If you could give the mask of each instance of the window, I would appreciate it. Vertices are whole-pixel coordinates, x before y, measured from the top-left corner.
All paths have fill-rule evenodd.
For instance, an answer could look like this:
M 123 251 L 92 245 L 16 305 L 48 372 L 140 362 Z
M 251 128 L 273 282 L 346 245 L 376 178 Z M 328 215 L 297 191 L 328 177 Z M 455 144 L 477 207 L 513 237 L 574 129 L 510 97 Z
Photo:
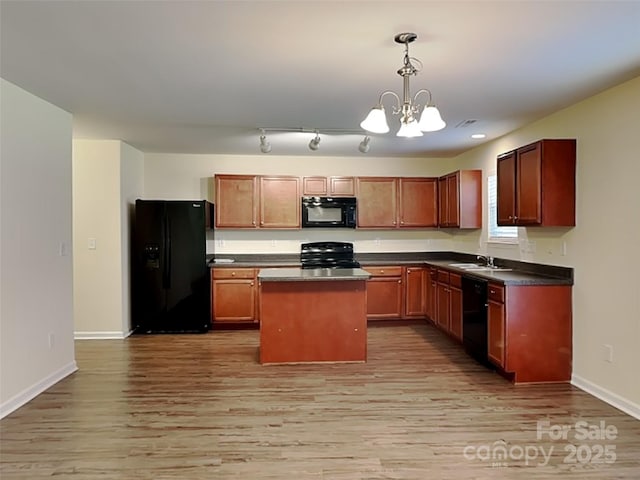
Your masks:
M 488 240 L 491 241 L 507 243 L 517 243 L 518 235 L 518 227 L 506 227 L 497 225 L 497 176 L 494 174 L 488 176 L 488 204 L 489 208 L 488 231 Z

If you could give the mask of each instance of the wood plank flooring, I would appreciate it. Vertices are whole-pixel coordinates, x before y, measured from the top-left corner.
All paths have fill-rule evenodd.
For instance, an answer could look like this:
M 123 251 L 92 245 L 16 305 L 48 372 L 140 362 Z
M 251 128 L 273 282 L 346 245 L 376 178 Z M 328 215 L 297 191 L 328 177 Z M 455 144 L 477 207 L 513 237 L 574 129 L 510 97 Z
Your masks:
M 498 375 L 475 363 L 455 344 L 429 324 L 369 327 L 367 364 L 259 365 L 258 360 L 258 330 L 217 331 L 202 335 L 133 336 L 126 340 L 76 341 L 78 371 L 0 422 L 1 443 L 0 474 L 1 480 L 54 478 L 59 479 L 244 479 L 347 480 L 358 479 L 544 479 L 557 477 L 581 479 L 640 479 L 640 422 L 568 384 L 513 386 Z M 579 420 L 596 429 L 603 421 L 611 439 L 579 439 Z M 552 439 L 548 434 L 568 428 L 567 439 Z M 537 434 L 537 422 L 545 422 L 541 439 Z

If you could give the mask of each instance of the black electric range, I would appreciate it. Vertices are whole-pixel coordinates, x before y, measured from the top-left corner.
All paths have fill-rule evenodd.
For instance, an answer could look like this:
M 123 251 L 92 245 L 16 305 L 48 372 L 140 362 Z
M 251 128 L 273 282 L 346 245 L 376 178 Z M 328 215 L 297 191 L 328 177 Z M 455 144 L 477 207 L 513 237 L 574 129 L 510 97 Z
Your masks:
M 359 268 L 360 264 L 355 260 L 353 247 L 353 243 L 343 242 L 311 242 L 301 244 L 301 250 L 300 257 L 302 269 L 325 268 Z

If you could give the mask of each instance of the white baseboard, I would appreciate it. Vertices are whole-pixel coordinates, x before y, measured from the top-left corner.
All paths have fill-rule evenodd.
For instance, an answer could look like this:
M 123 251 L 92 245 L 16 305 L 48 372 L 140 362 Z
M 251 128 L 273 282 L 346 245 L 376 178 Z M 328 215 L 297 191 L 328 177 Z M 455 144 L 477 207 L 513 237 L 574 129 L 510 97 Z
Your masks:
M 640 405 L 637 404 L 614 393 L 587 380 L 577 375 L 573 374 L 571 380 L 571 384 L 600 399 L 614 407 L 640 420 Z
M 117 331 L 74 331 L 74 340 L 94 340 L 117 339 L 122 339 L 126 338 L 132 334 L 132 331 L 127 332 Z
M 19 393 L 0 405 L 0 419 L 3 418 L 27 403 L 38 395 L 69 375 L 78 370 L 75 360 L 70 363 L 49 375 L 35 384 Z

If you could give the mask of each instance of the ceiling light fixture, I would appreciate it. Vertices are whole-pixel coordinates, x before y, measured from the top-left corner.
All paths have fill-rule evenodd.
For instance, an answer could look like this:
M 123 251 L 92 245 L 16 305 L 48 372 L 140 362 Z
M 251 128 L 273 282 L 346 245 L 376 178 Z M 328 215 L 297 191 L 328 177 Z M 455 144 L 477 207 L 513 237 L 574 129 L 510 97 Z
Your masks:
M 396 135 L 402 137 L 413 137 L 422 136 L 424 132 L 439 131 L 447 125 L 442 118 L 438 109 L 432 103 L 431 91 L 422 88 L 411 98 L 409 80 L 412 75 L 416 75 L 422 68 L 422 63 L 418 60 L 409 56 L 409 46 L 418 36 L 414 33 L 400 33 L 395 36 L 395 42 L 405 45 L 404 64 L 397 72 L 403 79 L 403 94 L 402 101 L 396 93 L 389 90 L 385 91 L 380 95 L 378 103 L 370 112 L 360 125 L 364 130 L 374 133 L 387 133 L 389 129 L 382 100 L 385 95 L 395 96 L 398 104 L 393 106 L 393 115 L 400 115 L 400 127 Z M 420 111 L 420 105 L 416 103 L 417 97 L 422 93 L 428 93 L 428 101 L 418 122 L 415 116 Z M 417 62 L 420 68 L 415 67 L 412 61 Z
M 315 138 L 312 139 L 309 143 L 309 148 L 313 151 L 314 151 L 318 150 L 321 139 L 317 130 L 315 132 Z
M 264 129 L 261 129 L 260 142 L 260 149 L 262 153 L 269 153 L 271 150 L 271 146 L 270 142 L 267 141 L 265 131 Z
M 368 153 L 370 149 L 370 142 L 371 138 L 369 136 L 365 136 L 363 140 L 359 143 L 358 150 L 362 153 Z

